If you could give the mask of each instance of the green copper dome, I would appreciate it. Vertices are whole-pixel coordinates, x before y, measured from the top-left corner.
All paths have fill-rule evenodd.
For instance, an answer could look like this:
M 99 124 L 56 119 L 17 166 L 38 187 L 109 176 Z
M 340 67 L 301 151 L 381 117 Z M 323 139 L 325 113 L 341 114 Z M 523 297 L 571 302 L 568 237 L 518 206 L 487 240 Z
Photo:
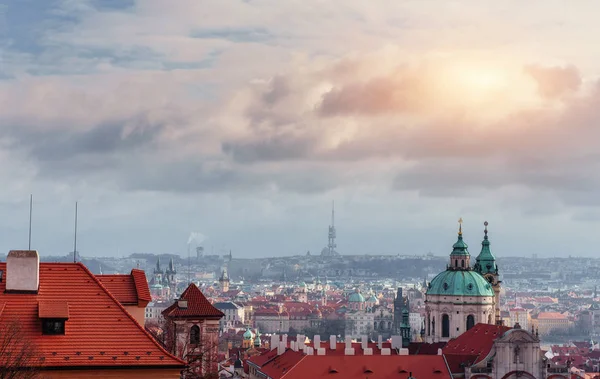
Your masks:
M 491 286 L 482 275 L 474 271 L 466 270 L 447 270 L 437 275 L 430 283 L 427 290 L 427 295 L 469 296 L 473 296 L 490 297 L 494 296 L 494 292 Z
M 252 339 L 253 337 L 253 335 L 250 329 L 248 327 L 247 330 L 244 332 L 243 337 L 246 340 Z
M 348 301 L 351 302 L 365 302 L 365 300 L 363 296 L 359 291 L 357 288 L 354 293 L 353 293 L 348 297 Z
M 497 266 L 495 261 L 495 257 L 492 253 L 490 249 L 490 244 L 487 233 L 488 233 L 487 228 L 487 221 L 484 223 L 485 227 L 484 233 L 485 233 L 484 239 L 482 242 L 482 248 L 480 253 L 476 259 L 476 263 L 474 269 L 483 275 L 488 273 L 497 274 Z

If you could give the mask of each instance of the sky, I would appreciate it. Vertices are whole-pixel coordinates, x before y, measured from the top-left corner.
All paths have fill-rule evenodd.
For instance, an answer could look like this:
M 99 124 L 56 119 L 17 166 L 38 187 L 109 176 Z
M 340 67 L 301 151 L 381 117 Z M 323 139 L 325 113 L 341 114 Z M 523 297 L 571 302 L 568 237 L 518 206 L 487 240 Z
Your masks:
M 0 0 L 0 250 L 22 249 L 28 246 L 29 195 L 33 194 L 32 247 L 44 255 L 72 252 L 75 202 L 79 205 L 78 250 L 85 256 L 118 256 L 133 253 L 178 253 L 185 256 L 188 246 L 204 245 L 206 252 L 222 253 L 231 250 L 234 258 L 318 253 L 326 244 L 332 204 L 335 200 L 338 251 L 343 254 L 449 254 L 456 239 L 457 221 L 462 216 L 464 235 L 473 255 L 479 251 L 484 221 L 488 221 L 492 249 L 497 256 L 596 256 L 600 221 L 600 46 L 597 42 L 599 3 L 595 0 L 579 0 L 576 6 L 566 0 L 445 1 L 429 0 L 388 1 L 256 0 L 176 0 Z

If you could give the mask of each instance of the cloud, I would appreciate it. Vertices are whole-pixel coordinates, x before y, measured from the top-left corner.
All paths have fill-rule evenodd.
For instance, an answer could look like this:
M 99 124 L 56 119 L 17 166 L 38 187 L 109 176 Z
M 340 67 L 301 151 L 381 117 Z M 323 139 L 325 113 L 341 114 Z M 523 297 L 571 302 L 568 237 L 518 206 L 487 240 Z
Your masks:
M 537 65 L 525 66 L 524 71 L 536 81 L 540 95 L 549 98 L 556 98 L 566 94 L 575 92 L 580 88 L 582 81 L 579 71 L 575 66 L 553 67 L 544 67 Z

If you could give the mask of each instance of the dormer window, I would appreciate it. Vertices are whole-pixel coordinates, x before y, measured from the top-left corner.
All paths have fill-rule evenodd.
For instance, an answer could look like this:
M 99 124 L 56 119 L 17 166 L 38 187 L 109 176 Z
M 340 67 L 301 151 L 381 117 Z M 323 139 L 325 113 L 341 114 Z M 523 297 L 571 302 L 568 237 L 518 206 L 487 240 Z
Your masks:
M 42 334 L 47 335 L 65 335 L 65 326 L 66 322 L 69 318 L 69 307 L 67 302 L 51 301 L 53 302 L 45 301 L 40 301 L 38 304 L 38 316 L 41 320 L 42 324 Z
M 65 335 L 65 319 L 42 319 L 42 333 L 45 335 Z

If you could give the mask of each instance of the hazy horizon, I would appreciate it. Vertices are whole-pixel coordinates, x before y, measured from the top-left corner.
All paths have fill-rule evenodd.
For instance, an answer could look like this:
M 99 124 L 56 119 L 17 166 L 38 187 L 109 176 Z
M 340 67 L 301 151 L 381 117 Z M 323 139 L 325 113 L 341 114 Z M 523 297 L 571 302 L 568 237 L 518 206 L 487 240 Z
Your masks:
M 595 256 L 595 234 L 600 227 L 599 76 L 600 45 L 595 42 L 599 2 L 583 0 L 573 6 L 561 1 L 445 2 L 399 2 L 350 0 L 343 3 L 258 1 L 196 1 L 0 0 L 0 251 L 27 248 L 29 193 L 34 195 L 32 247 L 44 255 L 60 255 L 72 251 L 74 203 L 79 202 L 78 250 L 85 256 L 118 256 L 137 252 L 186 254 L 190 234 L 194 232 L 207 253 L 232 251 L 235 258 L 316 254 L 326 245 L 331 203 L 335 199 L 338 252 L 345 254 L 448 254 L 456 239 L 457 219 L 463 217 L 465 237 L 472 255 L 479 252 L 484 221 L 488 220 L 493 253 L 497 256 Z

